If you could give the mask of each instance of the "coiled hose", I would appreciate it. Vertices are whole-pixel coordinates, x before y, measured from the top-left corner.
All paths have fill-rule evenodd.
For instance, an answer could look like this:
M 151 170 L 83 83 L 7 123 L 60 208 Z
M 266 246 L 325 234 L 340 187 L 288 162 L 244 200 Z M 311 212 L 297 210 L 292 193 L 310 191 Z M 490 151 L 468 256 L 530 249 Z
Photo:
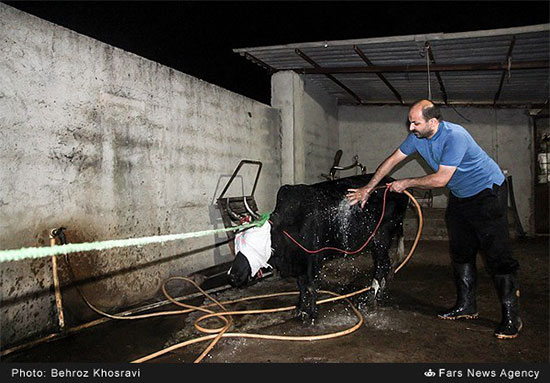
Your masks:
M 162 291 L 166 298 L 176 305 L 185 308 L 182 310 L 168 311 L 130 316 L 119 316 L 106 313 L 97 308 L 82 295 L 83 299 L 92 310 L 99 314 L 113 319 L 132 320 L 148 318 L 160 316 L 186 314 L 195 311 L 203 311 L 204 315 L 195 320 L 194 327 L 199 331 L 208 335 L 178 343 L 153 353 L 132 361 L 131 363 L 142 363 L 189 345 L 210 340 L 209 344 L 195 360 L 194 363 L 199 363 L 213 348 L 221 338 L 229 337 L 236 338 L 245 338 L 266 339 L 288 341 L 314 341 L 339 337 L 349 334 L 359 329 L 364 322 L 361 312 L 347 299 L 370 290 L 371 286 L 343 295 L 324 290 L 318 292 L 329 295 L 332 297 L 318 300 L 317 305 L 344 299 L 350 306 L 357 318 L 357 322 L 352 326 L 343 330 L 324 334 L 303 336 L 289 336 L 252 333 L 233 333 L 228 331 L 232 324 L 232 315 L 263 314 L 295 310 L 295 305 L 277 308 L 252 310 L 228 311 L 225 306 L 235 303 L 283 296 L 298 295 L 298 291 L 276 293 L 246 297 L 229 301 L 219 302 L 205 291 L 192 279 L 180 276 L 167 279 L 162 286 Z M 173 298 L 166 289 L 167 284 L 175 280 L 181 280 L 191 284 L 213 303 L 200 306 L 195 306 L 180 302 Z M 417 211 L 419 220 L 417 232 L 414 241 L 408 254 L 401 263 L 394 271 L 395 274 L 404 267 L 413 255 L 419 241 L 423 225 L 423 218 L 420 205 L 408 190 L 402 191 L 408 196 L 415 206 Z M 210 318 L 216 318 L 224 323 L 220 328 L 205 328 L 199 323 Z M 222 311 L 211 311 L 212 306 L 218 306 Z

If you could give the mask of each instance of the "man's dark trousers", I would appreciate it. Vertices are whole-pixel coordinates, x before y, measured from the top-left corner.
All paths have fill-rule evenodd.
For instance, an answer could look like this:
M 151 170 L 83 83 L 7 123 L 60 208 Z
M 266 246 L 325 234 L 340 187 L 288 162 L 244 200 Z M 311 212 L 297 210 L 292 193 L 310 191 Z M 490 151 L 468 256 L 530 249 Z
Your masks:
M 504 274 L 514 274 L 518 269 L 520 264 L 513 258 L 510 248 L 507 213 L 507 201 L 508 195 L 506 179 L 501 186 L 494 184 L 492 189 L 486 189 L 471 197 L 459 198 L 450 193 L 449 201 L 446 213 L 446 219 L 450 243 L 451 260 L 456 264 L 475 263 L 477 252 L 481 252 L 485 257 L 488 270 L 491 275 Z

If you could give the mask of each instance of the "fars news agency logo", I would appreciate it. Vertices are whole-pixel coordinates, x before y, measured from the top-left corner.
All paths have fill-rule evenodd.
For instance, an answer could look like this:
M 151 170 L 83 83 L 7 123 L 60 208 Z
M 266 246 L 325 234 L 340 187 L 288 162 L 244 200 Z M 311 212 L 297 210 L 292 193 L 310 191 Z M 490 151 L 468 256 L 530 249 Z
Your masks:
M 430 369 L 424 372 L 424 375 L 427 377 L 431 377 L 429 378 L 436 376 L 436 374 L 430 367 Z

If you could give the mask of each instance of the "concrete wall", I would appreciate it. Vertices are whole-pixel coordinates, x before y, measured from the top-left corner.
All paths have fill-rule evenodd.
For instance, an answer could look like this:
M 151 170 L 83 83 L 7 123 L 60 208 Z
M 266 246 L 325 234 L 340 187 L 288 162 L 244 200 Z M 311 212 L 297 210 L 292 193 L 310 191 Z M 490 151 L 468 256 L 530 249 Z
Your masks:
M 532 123 L 527 111 L 522 109 L 502 109 L 475 107 L 457 107 L 453 108 L 442 108 L 443 118 L 447 120 L 464 126 L 478 143 L 499 165 L 504 170 L 508 170 L 508 175 L 512 175 L 516 202 L 521 222 L 526 232 L 533 233 L 533 174 Z M 352 161 L 345 154 L 358 153 L 362 162 L 369 172 L 373 172 L 379 164 L 397 148 L 408 135 L 407 124 L 408 107 L 396 106 L 342 106 L 339 110 L 339 124 L 340 144 L 344 152 L 343 162 Z M 400 164 L 392 174 L 395 178 L 414 177 L 432 173 L 431 169 L 419 156 L 415 155 Z M 434 207 L 446 207 L 448 191 L 443 189 L 434 192 Z
M 277 72 L 272 77 L 272 106 L 281 109 L 281 133 L 282 149 L 281 153 L 282 169 L 282 184 L 314 183 L 326 180 L 320 174 L 328 174 L 336 152 L 339 148 L 338 121 L 338 109 L 336 100 L 312 82 L 293 72 Z
M 320 174 L 328 174 L 333 163 L 336 152 L 339 148 L 338 117 L 338 111 L 337 100 L 329 95 L 315 84 L 306 79 L 305 84 L 303 106 L 304 116 L 304 133 L 305 177 L 304 176 L 305 183 L 313 183 L 327 180 Z
M 60 27 L 0 3 L 0 162 L 0 249 L 48 245 L 48 230 L 65 225 L 69 242 L 82 242 L 188 232 L 224 227 L 213 203 L 241 158 L 260 160 L 264 165 L 255 196 L 261 211 L 272 211 L 275 201 L 275 194 L 281 183 L 280 142 L 280 118 L 278 110 L 174 70 Z M 157 298 L 160 285 L 170 275 L 185 275 L 231 259 L 225 234 L 148 246 L 72 255 L 71 260 L 77 280 L 92 303 L 109 312 Z M 1 263 L 1 329 L 3 346 L 56 329 L 50 259 L 37 260 Z M 68 293 L 71 282 L 62 261 L 61 277 L 69 325 L 96 317 L 76 296 Z M 244 171 L 231 194 L 250 193 L 255 170 Z

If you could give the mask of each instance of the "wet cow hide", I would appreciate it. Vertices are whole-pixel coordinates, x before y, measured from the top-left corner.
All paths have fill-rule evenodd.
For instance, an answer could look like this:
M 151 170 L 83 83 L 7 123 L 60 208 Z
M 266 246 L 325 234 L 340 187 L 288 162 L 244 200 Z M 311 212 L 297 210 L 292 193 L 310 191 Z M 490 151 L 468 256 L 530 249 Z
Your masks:
M 305 320 L 312 320 L 317 317 L 317 308 L 315 302 L 317 298 L 317 286 L 319 282 L 319 273 L 324 262 L 337 256 L 343 256 L 340 252 L 329 250 L 314 254 L 307 253 L 289 239 L 282 231 L 286 231 L 306 249 L 314 250 L 326 247 L 333 247 L 349 251 L 354 251 L 360 248 L 373 232 L 382 214 L 384 189 L 379 189 L 372 194 L 364 208 L 357 204 L 350 206 L 346 196 L 348 189 L 362 187 L 371 179 L 372 174 L 354 176 L 310 185 L 285 185 L 278 190 L 276 208 L 271 215 L 271 241 L 272 253 L 268 263 L 280 273 L 282 277 L 296 277 L 300 295 L 297 307 L 297 314 Z M 409 197 L 403 194 L 388 192 L 383 220 L 376 234 L 364 251 L 372 251 L 374 264 L 373 283 L 377 293 L 381 294 L 392 273 L 392 263 L 388 253 L 394 236 L 403 236 L 403 221 Z M 229 272 L 230 283 L 234 286 L 241 286 L 249 282 L 251 270 L 248 261 L 242 253 L 238 253 Z M 384 185 L 393 181 L 391 177 L 387 177 L 378 184 Z

